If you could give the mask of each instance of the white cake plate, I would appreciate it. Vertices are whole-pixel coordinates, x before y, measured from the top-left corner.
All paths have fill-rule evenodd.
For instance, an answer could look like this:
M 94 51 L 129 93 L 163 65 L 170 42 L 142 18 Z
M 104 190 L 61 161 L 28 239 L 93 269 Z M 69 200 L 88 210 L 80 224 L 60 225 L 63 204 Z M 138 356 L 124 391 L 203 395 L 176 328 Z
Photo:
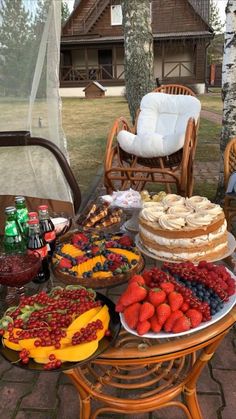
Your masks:
M 135 243 L 138 249 L 145 255 L 151 258 L 159 261 L 177 263 L 181 263 L 182 261 L 175 260 L 162 257 L 159 256 L 153 253 L 144 247 L 141 242 L 140 239 L 139 235 L 136 235 L 135 239 Z M 227 233 L 228 237 L 228 250 L 219 258 L 212 258 L 212 259 L 208 257 L 202 258 L 205 260 L 206 258 L 208 262 L 215 262 L 224 259 L 229 256 L 233 253 L 236 247 L 236 241 L 233 235 L 229 232 Z
M 129 327 L 126 322 L 122 313 L 120 313 L 120 316 L 121 322 L 124 328 L 130 333 L 134 335 L 139 336 L 143 338 L 151 338 L 155 339 L 174 338 L 185 335 L 191 334 L 201 330 L 213 324 L 223 318 L 234 306 L 236 302 L 236 292 L 235 294 L 231 296 L 227 302 L 226 302 L 221 310 L 213 316 L 212 316 L 211 320 L 204 322 L 203 322 L 198 326 L 190 330 L 178 333 L 174 333 L 158 332 L 160 333 L 149 332 L 141 336 L 134 330 Z M 230 271 L 226 268 L 227 270 L 230 274 L 232 278 L 236 279 L 235 275 Z

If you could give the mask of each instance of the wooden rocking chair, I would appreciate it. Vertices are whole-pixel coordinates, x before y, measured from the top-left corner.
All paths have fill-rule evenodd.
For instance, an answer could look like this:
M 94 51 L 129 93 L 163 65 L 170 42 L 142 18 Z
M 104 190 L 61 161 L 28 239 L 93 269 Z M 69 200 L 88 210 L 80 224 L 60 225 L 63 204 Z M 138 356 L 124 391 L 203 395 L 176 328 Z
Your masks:
M 123 190 L 131 187 L 136 190 L 142 190 L 147 182 L 152 182 L 165 184 L 167 192 L 171 192 L 170 184 L 175 184 L 178 194 L 185 196 L 191 196 L 193 189 L 193 164 L 197 141 L 197 133 L 199 122 L 195 123 L 194 118 L 189 118 L 185 134 L 185 140 L 183 148 L 168 156 L 145 158 L 130 154 L 121 149 L 117 141 L 117 135 L 122 129 L 130 132 L 136 135 L 137 129 L 137 122 L 140 110 L 138 111 L 135 123 L 133 127 L 129 127 L 128 123 L 125 118 L 121 117 L 116 119 L 108 136 L 105 158 L 104 183 L 108 194 L 117 189 Z M 171 84 L 172 85 L 163 85 L 153 91 L 160 93 L 187 95 L 196 96 L 192 90 L 184 86 Z
M 234 138 L 230 140 L 225 149 L 224 156 L 224 180 L 225 190 L 226 192 L 229 180 L 229 179 L 232 173 L 236 172 L 236 137 L 234 137 Z M 231 193 L 233 194 L 225 194 L 224 201 L 224 211 L 228 226 L 228 230 L 232 230 L 232 220 L 236 215 L 236 193 Z

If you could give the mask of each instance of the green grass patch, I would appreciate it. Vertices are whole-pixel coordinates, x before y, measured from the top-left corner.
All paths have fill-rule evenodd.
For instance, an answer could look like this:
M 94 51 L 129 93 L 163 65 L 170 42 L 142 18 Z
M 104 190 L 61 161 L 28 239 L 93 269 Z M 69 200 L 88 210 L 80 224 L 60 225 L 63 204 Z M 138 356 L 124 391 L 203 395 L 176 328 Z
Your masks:
M 220 157 L 220 142 L 221 126 L 205 119 L 201 118 L 198 136 L 198 140 L 196 152 L 196 160 L 201 161 L 217 161 Z
M 202 108 L 203 109 L 214 112 L 220 114 L 222 114 L 223 107 L 223 103 L 221 97 L 221 93 L 219 92 L 220 93 L 209 94 L 199 95 L 198 97 L 201 102 Z

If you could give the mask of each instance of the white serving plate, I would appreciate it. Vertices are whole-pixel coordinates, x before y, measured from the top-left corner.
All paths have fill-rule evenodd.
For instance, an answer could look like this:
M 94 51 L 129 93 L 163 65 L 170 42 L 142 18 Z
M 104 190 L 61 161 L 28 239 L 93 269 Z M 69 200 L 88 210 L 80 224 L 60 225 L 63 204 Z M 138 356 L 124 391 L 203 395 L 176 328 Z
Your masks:
M 228 301 L 225 303 L 223 308 L 211 318 L 211 320 L 204 322 L 203 322 L 198 326 L 190 330 L 179 333 L 174 333 L 158 332 L 160 333 L 149 332 L 141 336 L 134 330 L 129 327 L 125 321 L 124 316 L 121 312 L 120 315 L 121 322 L 124 328 L 130 333 L 137 336 L 156 339 L 173 338 L 182 336 L 197 332 L 210 326 L 215 323 L 221 319 L 227 314 L 229 313 L 232 308 L 233 308 L 236 302 L 236 292 L 234 295 L 230 297 Z M 226 268 L 227 270 L 234 279 L 236 282 L 236 277 L 231 271 Z

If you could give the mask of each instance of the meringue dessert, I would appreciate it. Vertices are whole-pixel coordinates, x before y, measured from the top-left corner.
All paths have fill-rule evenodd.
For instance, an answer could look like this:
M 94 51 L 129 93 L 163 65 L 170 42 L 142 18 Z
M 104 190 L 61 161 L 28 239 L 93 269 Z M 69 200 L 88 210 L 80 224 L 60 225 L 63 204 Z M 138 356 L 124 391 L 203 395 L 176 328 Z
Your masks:
M 139 215 L 139 236 L 142 246 L 155 256 L 173 261 L 191 261 L 196 262 L 206 259 L 209 261 L 219 259 L 228 251 L 227 225 L 223 210 L 220 206 L 209 201 L 206 197 L 196 196 L 189 198 L 185 198 L 175 194 L 167 194 L 162 201 L 151 205 L 145 205 Z

